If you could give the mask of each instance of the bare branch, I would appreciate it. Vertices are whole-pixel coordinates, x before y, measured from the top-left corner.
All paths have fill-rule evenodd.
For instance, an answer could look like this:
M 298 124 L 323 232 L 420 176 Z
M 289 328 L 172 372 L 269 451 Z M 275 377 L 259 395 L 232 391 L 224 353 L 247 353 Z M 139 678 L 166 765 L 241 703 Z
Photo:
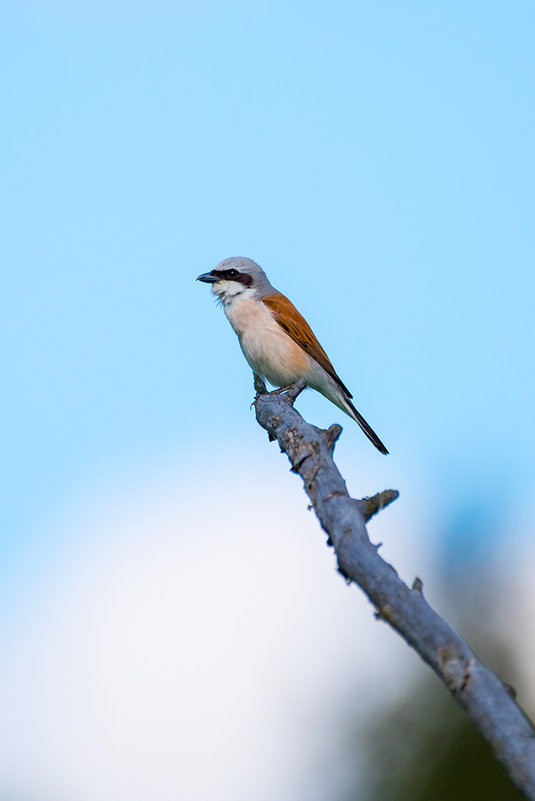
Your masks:
M 489 743 L 516 785 L 530 800 L 535 801 L 535 728 L 516 703 L 508 687 L 482 663 L 473 651 L 429 605 L 424 597 L 422 580 L 416 578 L 411 589 L 402 581 L 393 567 L 382 559 L 369 539 L 365 523 L 399 496 L 395 490 L 386 490 L 370 498 L 359 500 L 349 497 L 345 483 L 332 458 L 335 443 L 342 430 L 335 424 L 325 431 L 306 422 L 292 406 L 303 386 L 297 385 L 284 393 L 267 393 L 263 384 L 254 382 L 258 393 L 254 403 L 258 422 L 279 445 L 291 462 L 292 470 L 300 475 L 319 521 L 335 550 L 340 573 L 349 581 L 357 583 L 376 608 L 376 616 L 394 628 L 442 680 L 455 700 L 469 716 Z

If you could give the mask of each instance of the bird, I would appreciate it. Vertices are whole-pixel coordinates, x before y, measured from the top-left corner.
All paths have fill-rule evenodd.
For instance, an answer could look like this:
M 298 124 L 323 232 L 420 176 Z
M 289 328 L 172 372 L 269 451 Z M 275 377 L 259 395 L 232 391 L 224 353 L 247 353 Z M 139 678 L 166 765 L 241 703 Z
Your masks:
M 354 406 L 351 393 L 339 377 L 326 353 L 307 322 L 288 298 L 272 286 L 263 269 L 252 259 L 244 257 L 231 257 L 223 260 L 210 272 L 199 275 L 197 280 L 211 285 L 211 291 L 222 304 L 225 314 L 238 338 L 244 356 L 256 377 L 267 381 L 275 387 L 285 388 L 304 378 L 308 386 L 319 392 L 355 421 L 381 453 L 388 454 L 386 447 L 374 431 Z

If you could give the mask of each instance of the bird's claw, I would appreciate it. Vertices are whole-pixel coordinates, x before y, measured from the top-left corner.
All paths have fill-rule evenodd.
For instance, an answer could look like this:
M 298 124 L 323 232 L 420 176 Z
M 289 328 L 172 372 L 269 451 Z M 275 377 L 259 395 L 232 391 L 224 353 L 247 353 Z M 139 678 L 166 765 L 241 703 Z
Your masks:
M 282 387 L 275 389 L 268 393 L 268 394 L 273 395 L 278 395 L 288 391 L 292 388 L 293 384 L 290 384 L 290 385 Z

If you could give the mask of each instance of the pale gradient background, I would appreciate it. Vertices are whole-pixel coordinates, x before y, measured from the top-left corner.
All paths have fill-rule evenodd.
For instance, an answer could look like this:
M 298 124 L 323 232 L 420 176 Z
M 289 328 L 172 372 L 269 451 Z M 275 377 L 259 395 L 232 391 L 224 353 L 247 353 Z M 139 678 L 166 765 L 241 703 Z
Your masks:
M 2 513 L 0 579 L 0 701 L 2 712 L 0 795 L 15 799 L 161 799 L 332 798 L 347 769 L 335 757 L 341 717 L 373 715 L 373 704 L 402 692 L 402 679 L 390 669 L 422 670 L 409 650 L 373 620 L 369 606 L 340 580 L 296 479 L 253 421 L 251 377 L 230 327 L 195 277 L 228 255 L 251 255 L 305 313 L 364 414 L 392 452 L 388 459 L 375 452 L 357 427 L 319 396 L 304 395 L 297 405 L 317 425 L 344 424 L 338 462 L 356 496 L 394 485 L 402 497 L 371 529 L 408 581 L 422 573 L 430 599 L 441 604 L 432 576 L 479 559 L 491 564 L 510 548 L 511 608 L 527 602 L 535 484 L 534 377 L 534 6 L 530 3 L 304 3 L 22 2 L 3 2 L 0 11 L 3 302 Z M 534 663 L 529 623 L 513 612 L 503 617 L 524 668 Z

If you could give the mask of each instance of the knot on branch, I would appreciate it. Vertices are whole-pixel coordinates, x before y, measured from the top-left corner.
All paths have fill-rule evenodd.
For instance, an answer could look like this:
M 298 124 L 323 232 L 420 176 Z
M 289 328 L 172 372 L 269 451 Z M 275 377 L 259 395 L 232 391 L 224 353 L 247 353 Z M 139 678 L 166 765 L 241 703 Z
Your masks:
M 445 682 L 452 695 L 457 696 L 465 691 L 472 677 L 472 670 L 476 665 L 475 658 L 469 658 L 467 660 L 458 643 L 453 642 L 445 646 L 439 647 L 437 651 L 437 661 Z
M 387 603 L 384 603 L 379 606 L 374 614 L 375 618 L 379 620 L 383 620 L 388 623 L 392 625 L 396 625 L 396 617 L 393 609 L 391 605 Z

